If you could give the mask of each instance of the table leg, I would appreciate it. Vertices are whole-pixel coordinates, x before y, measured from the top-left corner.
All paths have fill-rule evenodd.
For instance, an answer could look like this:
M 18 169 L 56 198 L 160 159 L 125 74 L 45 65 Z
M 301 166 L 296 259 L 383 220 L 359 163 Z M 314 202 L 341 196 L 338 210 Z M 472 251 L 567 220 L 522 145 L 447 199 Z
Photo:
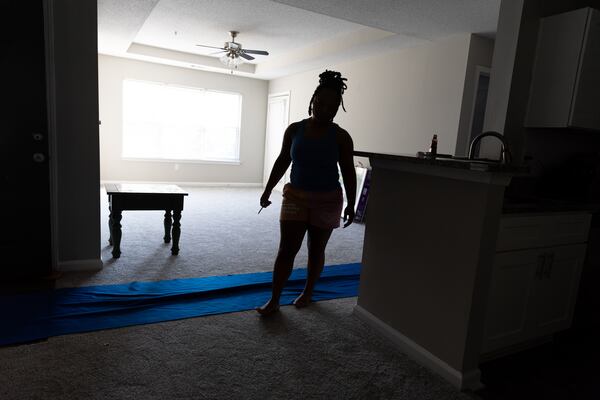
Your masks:
M 173 242 L 171 252 L 173 255 L 177 255 L 179 252 L 180 227 L 181 210 L 173 210 L 173 217 L 172 236 Z
M 171 212 L 170 210 L 165 210 L 164 219 L 164 232 L 165 230 L 164 239 L 164 243 L 169 243 L 171 240 L 171 229 L 172 225 Z
M 113 246 L 111 245 L 113 244 L 112 237 L 113 222 L 112 219 L 112 211 L 110 211 L 108 220 L 109 234 L 109 241 L 108 239 L 109 245 Z
M 113 258 L 119 258 L 121 253 L 120 249 L 120 245 L 122 233 L 121 228 L 121 223 L 120 223 L 122 216 L 121 211 L 111 212 L 112 224 L 111 235 L 113 243 L 113 248 L 112 252 Z

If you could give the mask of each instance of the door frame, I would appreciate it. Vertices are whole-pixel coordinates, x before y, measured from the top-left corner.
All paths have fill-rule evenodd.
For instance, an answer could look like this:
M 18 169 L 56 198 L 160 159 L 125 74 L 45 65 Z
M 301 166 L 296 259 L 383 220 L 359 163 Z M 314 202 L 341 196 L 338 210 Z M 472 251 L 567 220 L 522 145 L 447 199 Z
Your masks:
M 269 104 L 272 99 L 279 97 L 287 97 L 287 108 L 285 114 L 287 121 L 287 125 L 289 125 L 289 119 L 291 98 L 291 94 L 290 90 L 285 92 L 281 92 L 268 94 L 267 106 L 267 110 L 265 130 L 265 154 L 263 164 L 263 186 L 265 186 L 268 180 L 268 173 L 266 170 L 267 153 L 269 148 L 270 143 L 269 126 Z M 286 171 L 284 174 L 283 179 L 285 180 Z
M 51 265 L 52 271 L 57 271 L 59 263 L 58 244 L 58 222 L 57 167 L 56 112 L 56 87 L 55 74 L 54 51 L 54 0 L 42 0 L 43 5 L 44 23 L 45 50 L 46 89 L 47 117 L 48 129 L 47 136 L 48 148 L 50 203 L 50 221 Z
M 474 76 L 475 82 L 472 97 L 473 100 L 471 106 L 469 117 L 468 133 L 465 142 L 465 155 L 468 156 L 470 148 L 472 132 L 474 116 L 475 116 L 475 111 L 478 89 L 479 91 L 479 79 L 481 75 L 490 77 L 491 73 L 491 68 L 479 65 L 476 65 L 475 70 Z M 486 102 L 487 104 L 487 97 Z

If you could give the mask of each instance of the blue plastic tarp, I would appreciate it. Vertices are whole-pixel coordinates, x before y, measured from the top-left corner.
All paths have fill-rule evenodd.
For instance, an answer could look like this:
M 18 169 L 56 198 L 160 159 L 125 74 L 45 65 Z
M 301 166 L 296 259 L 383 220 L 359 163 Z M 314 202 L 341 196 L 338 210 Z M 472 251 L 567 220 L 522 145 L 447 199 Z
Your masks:
M 0 345 L 23 343 L 60 335 L 85 332 L 232 312 L 251 310 L 263 304 L 270 298 L 272 272 L 256 273 L 147 282 L 67 288 L 38 292 L 0 296 Z M 315 301 L 357 296 L 360 273 L 360 263 L 325 266 L 311 298 Z M 292 304 L 293 300 L 302 292 L 306 277 L 306 268 L 293 271 L 280 299 L 280 305 Z

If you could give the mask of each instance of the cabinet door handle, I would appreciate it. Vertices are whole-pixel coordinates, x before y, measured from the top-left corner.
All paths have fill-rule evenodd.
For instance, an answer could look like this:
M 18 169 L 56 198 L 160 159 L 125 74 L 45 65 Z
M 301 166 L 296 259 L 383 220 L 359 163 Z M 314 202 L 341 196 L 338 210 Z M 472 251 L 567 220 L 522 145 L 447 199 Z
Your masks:
M 537 278 L 542 279 L 543 275 L 544 267 L 546 263 L 546 254 L 540 254 L 538 257 L 538 263 L 535 274 Z
M 548 260 L 546 268 L 544 268 L 544 274 L 546 278 L 550 278 L 551 276 L 552 269 L 553 265 L 554 255 L 555 254 L 551 253 L 547 255 L 547 260 Z

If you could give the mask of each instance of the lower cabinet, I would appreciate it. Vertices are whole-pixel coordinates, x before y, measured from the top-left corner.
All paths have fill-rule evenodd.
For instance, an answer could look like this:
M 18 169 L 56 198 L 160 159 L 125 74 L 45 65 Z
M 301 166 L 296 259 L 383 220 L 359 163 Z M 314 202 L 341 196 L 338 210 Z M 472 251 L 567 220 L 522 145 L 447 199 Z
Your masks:
M 542 336 L 566 329 L 571 325 L 581 273 L 585 257 L 586 245 L 581 244 L 556 247 L 545 249 L 543 256 L 544 261 L 539 273 L 539 277 L 534 287 L 533 308 L 535 314 L 532 319 L 534 321 L 533 336 Z
M 500 226 L 499 241 L 502 251 L 497 251 L 494 262 L 488 300 L 482 353 L 490 353 L 554 333 L 568 328 L 571 324 L 586 249 L 587 233 L 589 229 L 589 215 L 579 213 L 573 217 L 579 230 L 584 230 L 586 234 L 572 235 L 572 240 L 581 242 L 556 245 L 557 241 L 547 237 L 552 234 L 551 226 L 555 226 L 557 219 L 564 223 L 565 215 L 559 215 L 527 217 L 513 217 Z M 529 234 L 529 239 L 514 244 L 511 248 L 506 246 L 506 235 L 518 235 L 518 226 L 525 230 L 540 232 L 534 237 Z M 529 243 L 535 243 L 538 247 L 521 249 Z M 539 246 L 545 243 L 552 243 L 552 246 Z

